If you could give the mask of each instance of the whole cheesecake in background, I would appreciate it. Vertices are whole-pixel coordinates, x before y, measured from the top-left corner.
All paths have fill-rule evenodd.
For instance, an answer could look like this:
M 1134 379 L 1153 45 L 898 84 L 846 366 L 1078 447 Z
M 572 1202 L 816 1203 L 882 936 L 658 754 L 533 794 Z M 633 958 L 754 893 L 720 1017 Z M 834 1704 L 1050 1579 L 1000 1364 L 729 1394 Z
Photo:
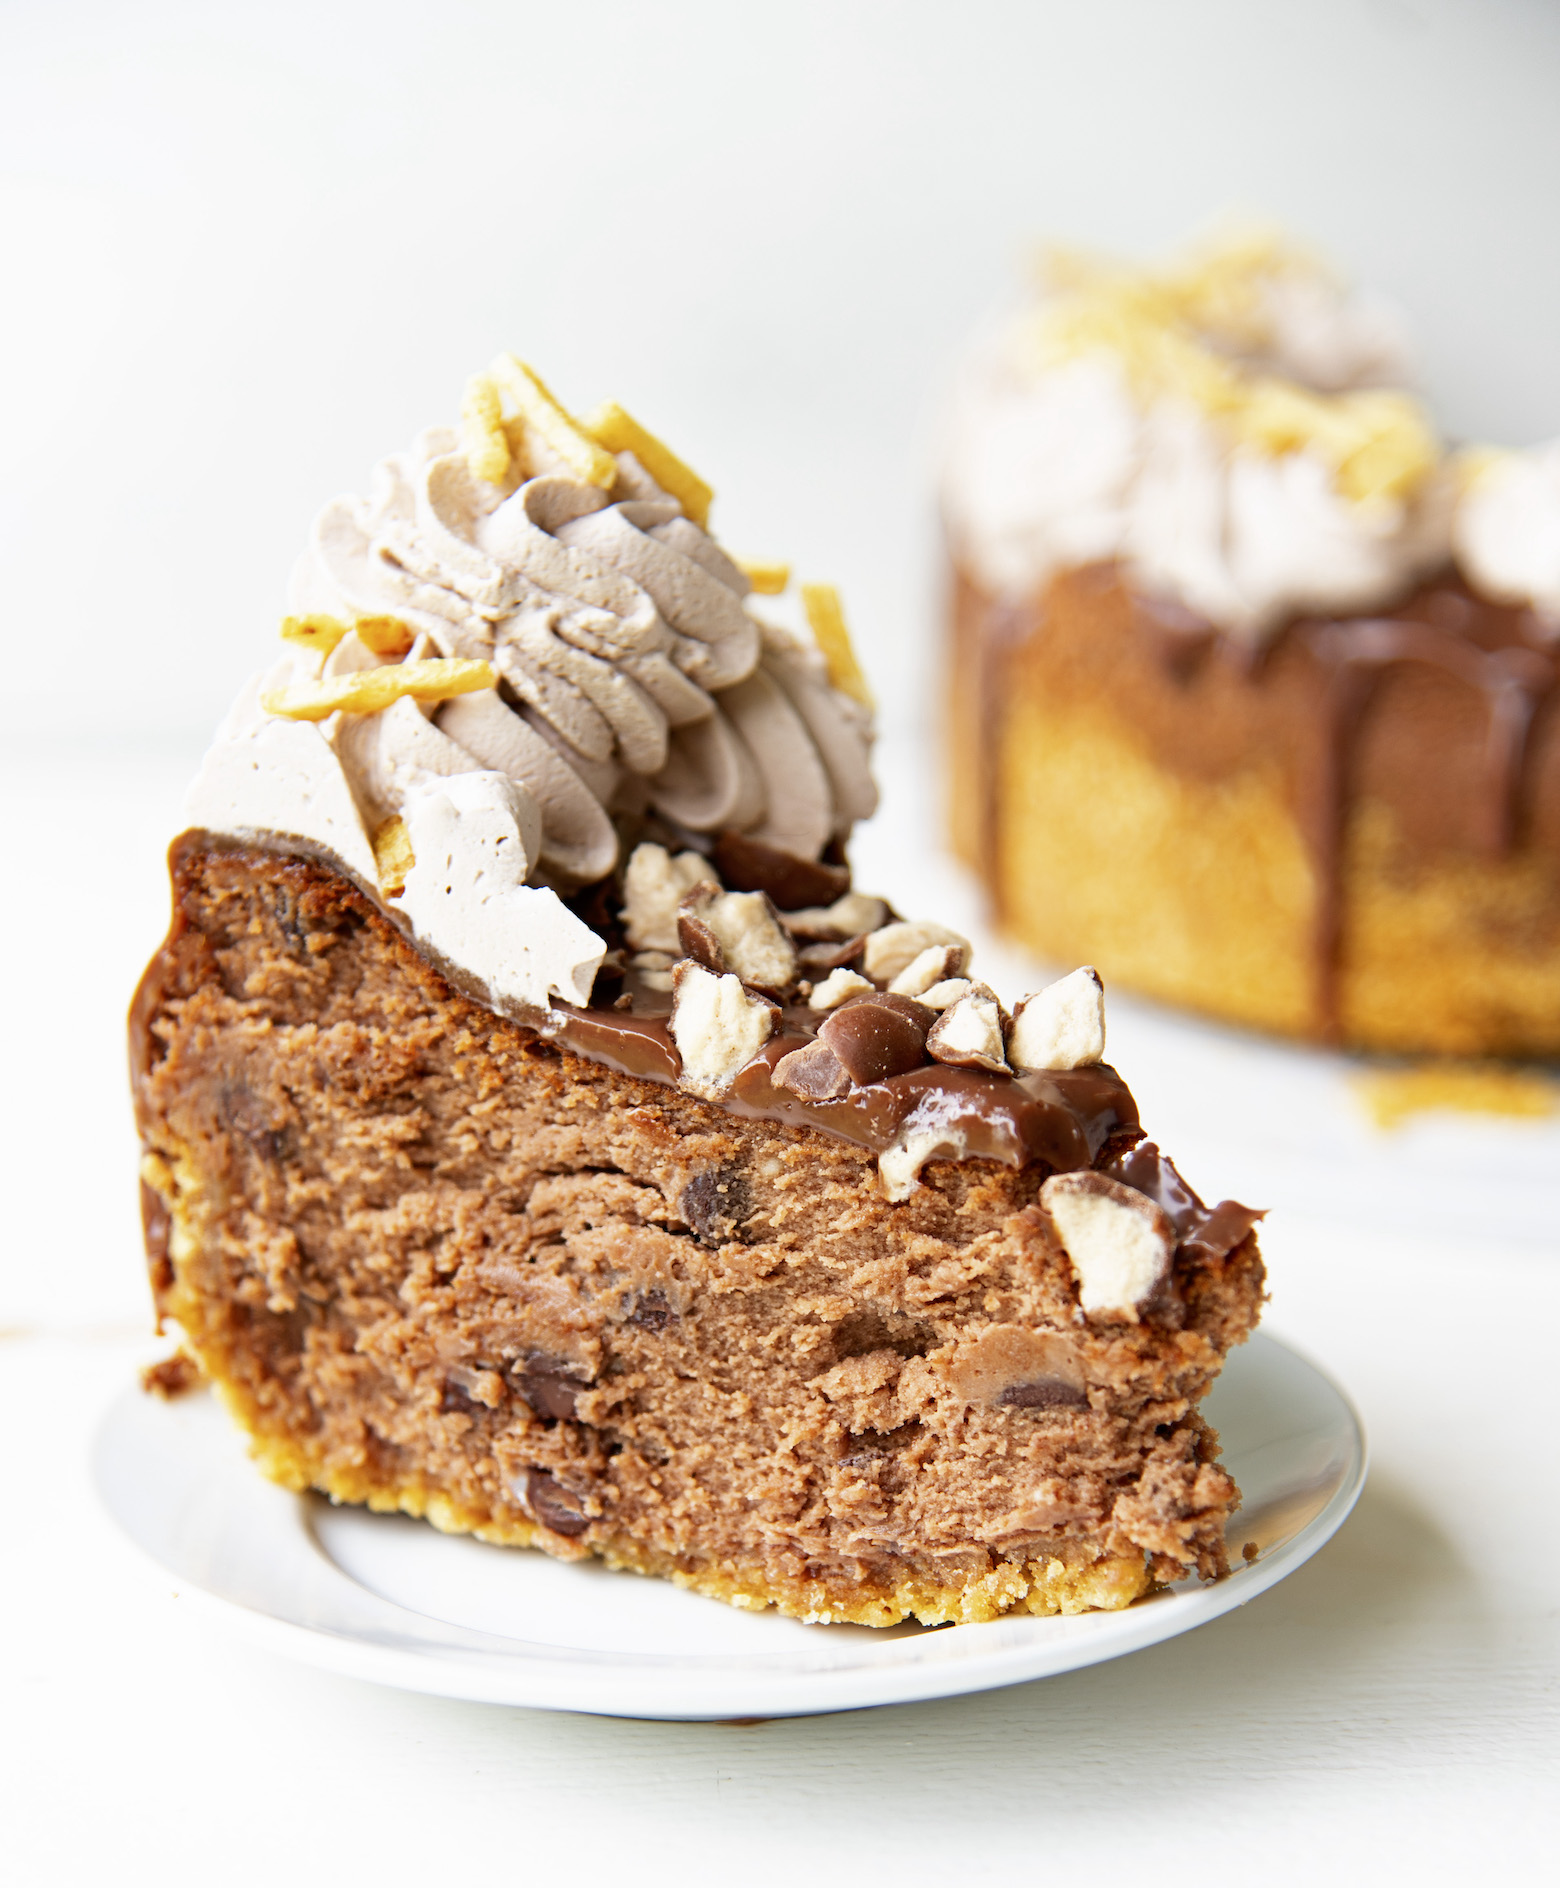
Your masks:
M 957 393 L 943 498 L 953 572 L 950 705 L 954 833 L 1010 932 L 1053 961 L 1079 961 L 1156 998 L 1285 1035 L 1381 1050 L 1541 1056 L 1560 1052 L 1560 721 L 1554 713 L 1560 610 L 1560 450 L 1448 452 L 1416 397 L 1393 315 L 1270 235 L 1216 243 L 1163 270 L 1122 268 L 1063 253 L 1046 261 L 1032 303 L 976 350 Z
M 1249 1208 L 1204 1205 L 1143 1133 L 1129 1089 L 1105 1062 L 1101 981 L 1086 968 L 1029 997 L 1011 1013 L 970 974 L 966 941 L 852 888 L 843 844 L 873 803 L 868 700 L 833 592 L 804 587 L 811 640 L 761 621 L 750 592 L 788 587 L 783 568 L 736 565 L 707 532 L 709 488 L 617 406 L 577 422 L 524 364 L 506 355 L 469 386 L 462 431 L 436 429 L 376 470 L 370 495 L 327 505 L 296 575 L 278 664 L 248 687 L 201 766 L 172 855 L 174 924 L 139 988 L 130 1024 L 154 1297 L 278 1481 L 500 1541 L 661 1575 L 739 1605 L 872 1625 L 1123 1607 L 1158 1581 L 1225 1572 L 1224 1526 L 1238 1497 L 1197 1404 L 1258 1315 L 1264 1277 Z

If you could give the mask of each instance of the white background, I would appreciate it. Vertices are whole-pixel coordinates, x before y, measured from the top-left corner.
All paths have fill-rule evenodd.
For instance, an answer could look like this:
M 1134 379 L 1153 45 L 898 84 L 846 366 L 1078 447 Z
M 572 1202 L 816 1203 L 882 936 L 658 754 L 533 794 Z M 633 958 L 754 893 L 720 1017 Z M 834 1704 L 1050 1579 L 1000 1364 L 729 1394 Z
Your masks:
M 912 1882 L 991 1872 L 1176 1883 L 1229 1875 L 1540 1879 L 1554 1851 L 1557 1639 L 1547 1331 L 1560 1313 L 1553 1240 L 1499 1238 L 1501 1215 L 1393 1231 L 1393 1206 L 1338 1221 L 1300 1198 L 1270 1224 L 1275 1329 L 1299 1335 L 1357 1394 L 1375 1439 L 1377 1473 L 1354 1522 L 1314 1566 L 1240 1616 L 1120 1665 L 983 1699 L 747 1730 L 619 1725 L 431 1702 L 311 1675 L 207 1636 L 97 1519 L 80 1464 L 95 1414 L 146 1353 L 119 1036 L 125 996 L 163 921 L 160 853 L 199 743 L 273 634 L 288 568 L 318 503 L 456 404 L 465 375 L 505 346 L 528 355 L 572 404 L 619 397 L 717 485 L 716 527 L 730 545 L 839 582 L 884 708 L 885 758 L 897 792 L 862 851 L 907 908 L 966 895 L 927 854 L 937 561 L 931 490 L 938 392 L 957 346 L 1047 233 L 1148 252 L 1227 207 L 1274 214 L 1398 297 L 1420 334 L 1427 386 L 1451 431 L 1520 443 L 1560 431 L 1560 13 L 1516 0 L 1090 0 L 1090 4 L 488 4 L 0 4 L 0 587 L 7 714 L 0 764 L 5 910 L 7 1224 L 0 1254 L 0 1411 L 10 1473 L 0 1563 L 0 1867 L 24 1882 L 630 1875 L 651 1881 L 893 1870 Z M 1193 1176 L 1217 1193 L 1257 1170 L 1250 1145 L 1204 1132 Z M 1125 1011 L 1118 1058 L 1175 1097 L 1152 1031 Z

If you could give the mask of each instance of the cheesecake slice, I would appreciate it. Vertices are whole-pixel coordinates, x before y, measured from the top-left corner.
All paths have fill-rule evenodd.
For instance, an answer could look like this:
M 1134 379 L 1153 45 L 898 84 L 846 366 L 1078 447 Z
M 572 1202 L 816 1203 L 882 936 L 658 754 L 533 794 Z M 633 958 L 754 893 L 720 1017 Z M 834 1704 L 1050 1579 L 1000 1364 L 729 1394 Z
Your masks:
M 1123 1607 L 1159 1581 L 1224 1573 L 1224 1528 L 1238 1496 L 1196 1405 L 1258 1314 L 1264 1274 L 1248 1209 L 1204 1206 L 1141 1132 L 1129 1091 L 1105 1064 L 1026 1077 L 933 1062 L 851 1087 L 848 1099 L 809 1101 L 776 1082 L 776 1065 L 820 1041 L 794 1009 L 720 1103 L 680 1087 L 669 1021 L 647 1010 L 579 1009 L 526 1027 L 461 994 L 349 879 L 309 859 L 190 833 L 174 848 L 175 923 L 135 1002 L 134 1053 L 148 1247 L 158 1313 L 175 1321 L 269 1474 L 289 1487 L 426 1517 L 442 1528 L 659 1575 L 742 1606 L 879 1625 Z M 891 1200 L 880 1163 L 919 1108 L 943 1139 L 905 1198 Z
M 509 356 L 468 389 L 464 432 L 434 432 L 378 470 L 373 497 L 328 505 L 294 583 L 281 663 L 247 689 L 203 764 L 172 851 L 173 923 L 134 1000 L 131 1050 L 154 1300 L 278 1482 L 495 1541 L 665 1577 L 736 1605 L 872 1626 L 1124 1607 L 1159 1582 L 1225 1573 L 1224 1528 L 1238 1496 L 1197 1405 L 1257 1318 L 1264 1282 L 1251 1209 L 1204 1205 L 1145 1135 L 1129 1090 L 1106 1061 L 1102 984 L 1084 968 L 1009 1008 L 973 974 L 966 940 L 853 888 L 843 846 L 872 803 L 869 706 L 833 594 L 807 591 L 814 642 L 759 617 L 750 595 L 783 590 L 785 571 L 735 565 L 706 532 L 709 488 L 617 406 L 579 422 Z

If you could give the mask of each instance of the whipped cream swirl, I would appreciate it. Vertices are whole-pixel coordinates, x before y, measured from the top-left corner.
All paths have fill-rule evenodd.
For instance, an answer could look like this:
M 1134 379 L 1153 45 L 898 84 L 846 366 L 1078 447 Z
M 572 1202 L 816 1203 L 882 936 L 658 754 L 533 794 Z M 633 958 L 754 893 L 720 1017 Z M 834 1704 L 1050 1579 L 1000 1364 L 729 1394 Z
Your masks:
M 224 724 L 185 802 L 187 823 L 221 834 L 298 842 L 325 855 L 383 901 L 436 957 L 501 1009 L 533 1011 L 555 999 L 586 1003 L 606 945 L 559 896 L 607 877 L 619 863 L 619 824 L 650 812 L 693 834 L 737 831 L 811 861 L 875 809 L 868 711 L 833 685 L 819 651 L 749 613 L 747 578 L 628 452 L 618 454 L 611 490 L 580 481 L 534 436 L 501 484 L 476 477 L 454 431 L 436 428 L 376 469 L 369 497 L 340 497 L 324 508 L 290 587 L 294 612 L 358 625 L 328 651 L 294 645 L 268 676 L 254 678 Z M 376 714 L 337 712 L 318 724 L 266 714 L 261 698 L 290 684 L 430 656 L 484 659 L 500 683 L 429 706 L 404 695 Z M 393 831 L 403 875 L 391 879 L 379 843 Z
M 488 659 L 503 687 L 445 703 L 429 728 L 413 727 L 418 711 L 342 719 L 334 741 L 371 821 L 395 810 L 417 777 L 493 768 L 510 776 L 537 800 L 541 817 L 539 873 L 566 883 L 586 883 L 610 872 L 618 854 L 612 815 L 652 810 L 695 832 L 736 829 L 810 859 L 875 808 L 865 713 L 831 685 L 817 652 L 750 615 L 744 574 L 627 453 L 620 454 L 613 492 L 552 472 L 496 486 L 474 477 L 454 432 L 436 428 L 376 470 L 369 498 L 340 498 L 323 509 L 291 587 L 292 608 L 342 619 L 394 615 L 427 639 L 422 652 Z M 351 635 L 326 659 L 326 673 L 381 661 Z

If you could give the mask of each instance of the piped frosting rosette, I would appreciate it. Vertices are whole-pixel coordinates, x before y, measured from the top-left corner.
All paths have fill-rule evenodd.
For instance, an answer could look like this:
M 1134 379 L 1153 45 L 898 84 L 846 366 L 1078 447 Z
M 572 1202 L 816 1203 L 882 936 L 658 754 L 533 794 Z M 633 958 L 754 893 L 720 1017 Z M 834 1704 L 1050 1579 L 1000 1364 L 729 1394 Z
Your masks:
M 583 1000 L 605 946 L 557 898 L 610 875 L 620 860 L 620 832 L 651 814 L 685 835 L 735 833 L 811 862 L 875 809 L 869 704 L 837 618 L 809 610 L 823 649 L 756 618 L 746 603 L 753 585 L 702 526 L 709 490 L 615 406 L 591 432 L 564 412 L 523 364 L 506 357 L 477 382 L 479 424 L 437 429 L 376 468 L 369 493 L 328 503 L 293 576 L 286 655 L 231 715 L 186 804 L 191 823 L 226 832 L 280 833 L 313 841 L 390 900 L 425 942 L 503 1001 Z
M 494 485 L 474 475 L 455 433 L 437 428 L 377 469 L 369 498 L 340 498 L 323 510 L 292 586 L 293 609 L 348 621 L 389 616 L 408 624 L 433 654 L 488 660 L 499 686 L 451 699 L 421 728 L 407 712 L 343 717 L 333 738 L 369 820 L 395 812 L 413 775 L 495 769 L 534 797 L 542 820 L 538 867 L 544 875 L 579 884 L 608 874 L 618 855 L 612 814 L 651 810 L 694 832 L 737 830 L 810 860 L 874 808 L 865 709 L 831 684 L 822 658 L 786 632 L 759 623 L 744 605 L 751 586 L 741 570 L 627 452 L 619 453 L 611 490 L 554 472 Z M 351 633 L 324 659 L 324 674 L 385 661 Z

